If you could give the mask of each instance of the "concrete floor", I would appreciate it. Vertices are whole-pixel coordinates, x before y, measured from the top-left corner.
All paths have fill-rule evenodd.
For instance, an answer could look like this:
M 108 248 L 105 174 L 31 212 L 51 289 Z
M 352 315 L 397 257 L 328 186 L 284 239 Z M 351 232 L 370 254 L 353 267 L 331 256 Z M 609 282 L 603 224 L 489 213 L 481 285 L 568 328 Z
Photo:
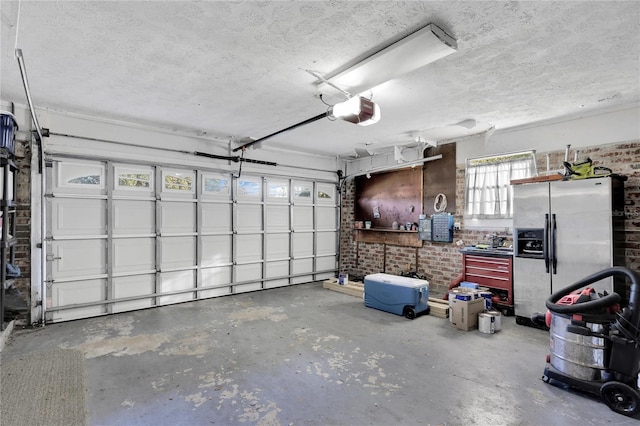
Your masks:
M 86 356 L 88 425 L 213 425 L 255 424 L 266 425 L 409 425 L 637 425 L 639 421 L 615 413 L 597 399 L 543 383 L 541 377 L 548 348 L 548 332 L 516 325 L 513 317 L 502 317 L 502 330 L 495 334 L 458 331 L 447 320 L 425 315 L 413 320 L 365 307 L 361 299 L 324 289 L 320 283 L 307 284 L 47 326 L 42 329 L 15 331 L 2 352 L 3 363 L 25 354 L 59 348 L 81 349 Z

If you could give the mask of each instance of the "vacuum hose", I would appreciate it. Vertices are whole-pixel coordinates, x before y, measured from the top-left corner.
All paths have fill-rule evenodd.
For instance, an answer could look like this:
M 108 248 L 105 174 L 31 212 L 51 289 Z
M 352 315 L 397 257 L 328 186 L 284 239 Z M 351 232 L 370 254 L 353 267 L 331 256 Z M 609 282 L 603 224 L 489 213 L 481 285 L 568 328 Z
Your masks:
M 612 293 L 602 298 L 582 303 L 570 305 L 560 305 L 556 303 L 563 297 L 578 289 L 606 278 L 616 275 L 622 275 L 629 278 L 631 282 L 631 290 L 628 308 L 625 308 L 625 316 L 629 315 L 628 321 L 637 328 L 640 321 L 640 289 L 638 286 L 640 282 L 640 275 L 636 272 L 624 267 L 612 267 L 593 274 L 551 295 L 545 304 L 549 310 L 556 313 L 565 314 L 583 313 L 596 310 L 613 305 L 619 302 L 622 298 L 616 293 Z

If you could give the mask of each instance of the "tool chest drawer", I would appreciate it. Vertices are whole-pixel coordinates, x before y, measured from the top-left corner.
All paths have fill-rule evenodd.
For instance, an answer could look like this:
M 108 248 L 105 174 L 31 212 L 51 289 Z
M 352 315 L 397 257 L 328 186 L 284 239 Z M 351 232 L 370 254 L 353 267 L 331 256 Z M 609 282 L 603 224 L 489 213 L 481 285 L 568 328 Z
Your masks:
M 463 254 L 463 273 L 465 281 L 474 282 L 494 290 L 501 290 L 503 302 L 507 305 L 513 305 L 513 285 L 512 262 L 512 257 L 499 257 L 476 255 Z

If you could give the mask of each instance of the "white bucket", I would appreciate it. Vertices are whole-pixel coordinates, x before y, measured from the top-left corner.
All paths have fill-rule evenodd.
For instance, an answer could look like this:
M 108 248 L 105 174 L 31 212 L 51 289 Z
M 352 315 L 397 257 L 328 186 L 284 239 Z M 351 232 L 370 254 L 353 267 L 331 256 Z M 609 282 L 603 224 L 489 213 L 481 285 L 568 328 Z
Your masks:
M 495 332 L 497 332 L 501 330 L 501 313 L 498 311 L 488 311 L 487 313 L 493 316 L 494 318 L 494 326 Z
M 489 313 L 482 312 L 478 316 L 478 324 L 479 322 L 478 328 L 481 333 L 492 334 L 495 332 L 495 317 Z
M 341 285 L 347 285 L 348 283 L 349 277 L 348 279 L 348 274 L 340 274 L 338 278 L 338 283 Z

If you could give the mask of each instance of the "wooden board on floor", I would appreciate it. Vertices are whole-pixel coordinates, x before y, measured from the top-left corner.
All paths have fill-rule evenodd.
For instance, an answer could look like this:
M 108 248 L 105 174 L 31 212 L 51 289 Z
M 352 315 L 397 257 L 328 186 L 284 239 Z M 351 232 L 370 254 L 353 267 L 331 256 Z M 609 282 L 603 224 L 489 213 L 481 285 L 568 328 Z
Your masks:
M 429 297 L 428 302 L 430 309 L 430 315 L 440 318 L 448 318 L 449 314 L 449 305 L 448 301 L 431 297 Z
M 362 298 L 364 293 L 364 285 L 362 282 L 348 281 L 346 285 L 339 285 L 337 278 L 332 278 L 323 282 L 323 288 L 329 289 L 335 291 L 350 295 L 356 297 Z

